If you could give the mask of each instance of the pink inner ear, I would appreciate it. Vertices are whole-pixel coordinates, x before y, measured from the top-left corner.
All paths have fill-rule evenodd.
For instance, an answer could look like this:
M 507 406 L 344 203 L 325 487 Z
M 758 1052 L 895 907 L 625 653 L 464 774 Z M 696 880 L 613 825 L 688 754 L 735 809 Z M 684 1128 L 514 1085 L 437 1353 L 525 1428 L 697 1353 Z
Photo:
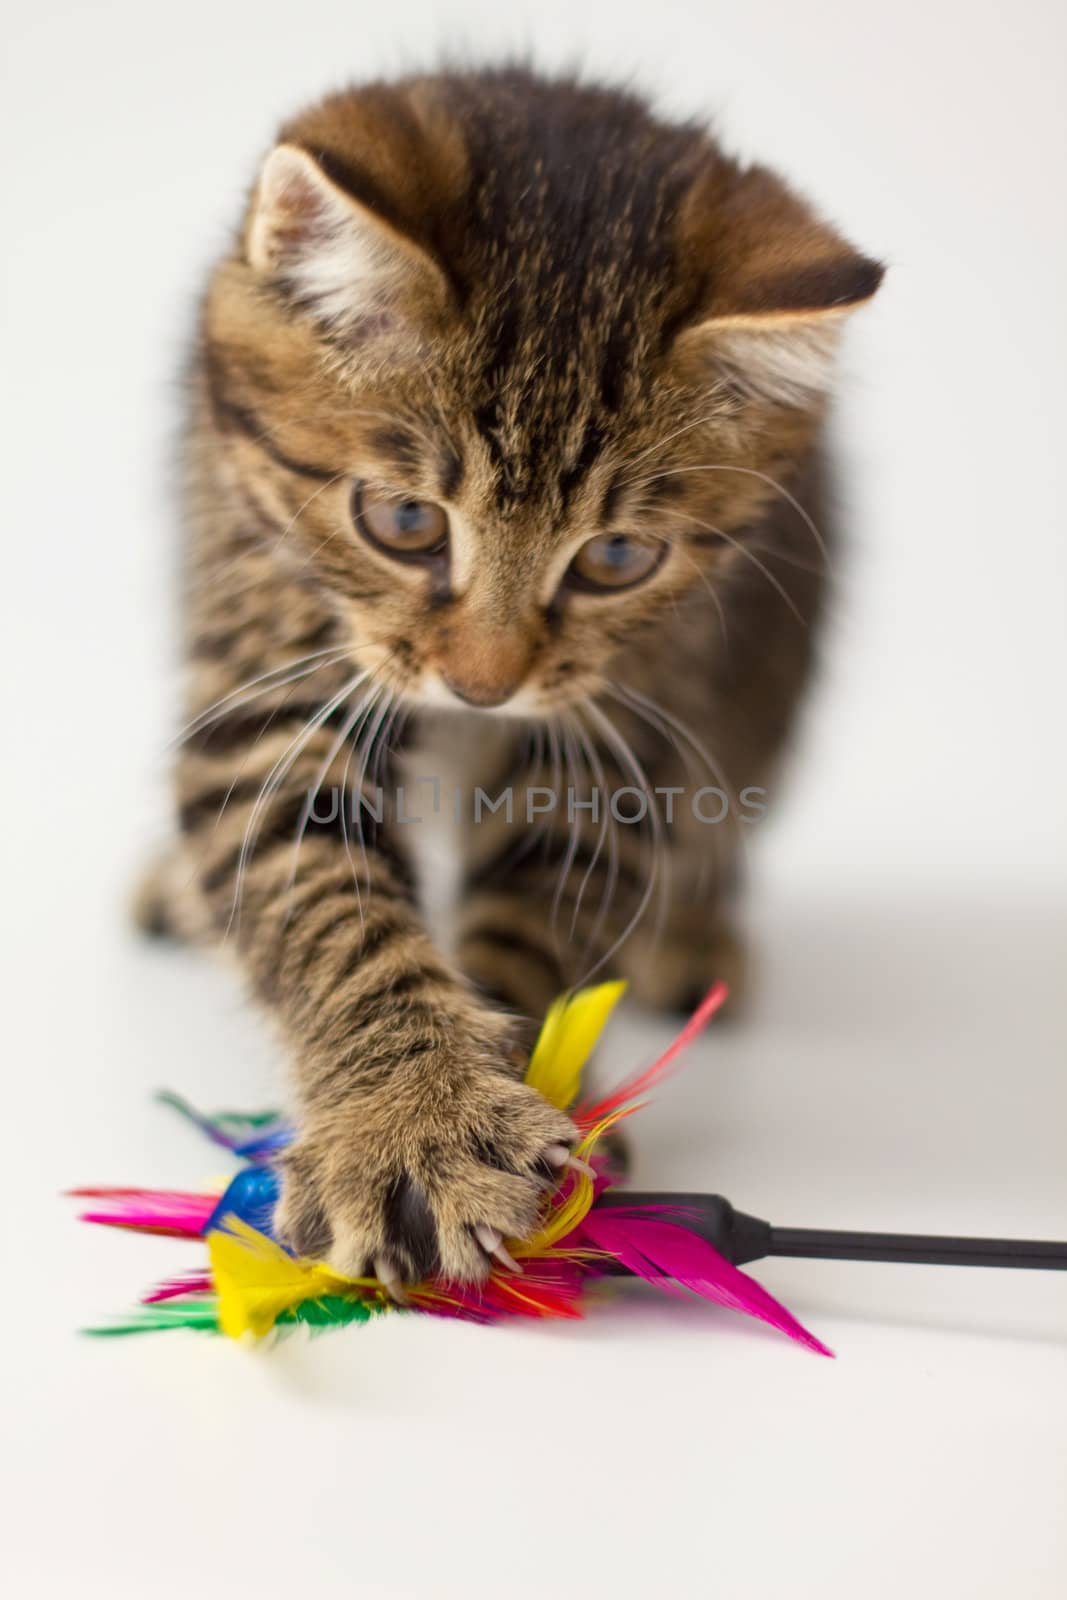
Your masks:
M 324 174 L 318 179 L 310 157 L 286 147 L 277 147 L 268 158 L 261 175 L 251 233 L 253 264 L 263 266 L 274 263 L 278 257 L 310 250 L 327 241 L 335 232 L 340 218 L 331 218 L 331 205 Z
M 263 168 L 247 231 L 248 259 L 256 271 L 295 291 L 303 305 L 331 325 L 360 330 L 362 337 L 412 328 L 426 316 L 435 321 L 449 301 L 449 287 L 438 265 L 414 239 L 371 206 L 339 186 L 309 153 L 293 145 L 279 145 L 272 151 Z

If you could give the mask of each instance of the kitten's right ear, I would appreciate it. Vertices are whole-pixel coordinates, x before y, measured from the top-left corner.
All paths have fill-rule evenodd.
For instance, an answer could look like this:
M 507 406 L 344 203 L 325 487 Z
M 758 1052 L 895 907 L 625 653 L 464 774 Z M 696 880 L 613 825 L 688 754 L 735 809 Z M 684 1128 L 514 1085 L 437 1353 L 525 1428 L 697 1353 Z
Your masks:
M 256 273 L 280 283 L 318 317 L 333 327 L 401 313 L 407 318 L 420 313 L 438 314 L 449 304 L 450 288 L 441 267 L 417 242 L 372 207 L 337 185 L 309 153 L 293 144 L 280 144 L 267 156 L 254 195 L 246 232 L 246 255 Z

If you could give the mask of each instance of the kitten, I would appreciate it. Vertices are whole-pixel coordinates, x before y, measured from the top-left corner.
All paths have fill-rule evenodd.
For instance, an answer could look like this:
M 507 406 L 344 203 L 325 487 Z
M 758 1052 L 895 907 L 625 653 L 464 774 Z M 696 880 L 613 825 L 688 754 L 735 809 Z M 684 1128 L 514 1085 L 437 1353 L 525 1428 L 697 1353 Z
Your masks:
M 519 1018 L 536 1018 L 554 994 L 592 973 L 628 975 L 639 1001 L 683 1007 L 716 976 L 739 977 L 740 951 L 727 919 L 742 826 L 760 807 L 809 670 L 825 582 L 820 435 L 835 346 L 845 314 L 872 295 L 882 276 L 768 171 L 732 162 L 699 127 L 662 122 L 630 94 L 506 69 L 415 78 L 338 93 L 287 124 L 260 172 L 239 233 L 207 285 L 192 366 L 185 476 L 187 714 L 176 775 L 181 841 L 165 898 L 158 882 L 145 921 L 224 939 L 283 1036 L 292 1065 L 299 1136 L 286 1161 L 281 1225 L 289 1242 L 353 1275 L 374 1269 L 396 1292 L 435 1268 L 459 1280 L 483 1277 L 502 1239 L 532 1228 L 546 1179 L 567 1160 L 574 1126 L 521 1084 Z M 433 749 L 460 759 L 465 791 L 498 803 L 462 813 L 462 888 L 451 956 L 429 936 L 412 865 L 413 775 L 436 777 Z

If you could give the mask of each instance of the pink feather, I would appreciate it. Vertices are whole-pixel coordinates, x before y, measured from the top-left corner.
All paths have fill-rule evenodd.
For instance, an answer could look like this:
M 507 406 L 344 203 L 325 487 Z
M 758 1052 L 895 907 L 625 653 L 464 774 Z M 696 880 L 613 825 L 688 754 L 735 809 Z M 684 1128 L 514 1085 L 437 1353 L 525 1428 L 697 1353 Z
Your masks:
M 212 1293 L 214 1286 L 212 1274 L 208 1271 L 191 1270 L 165 1281 L 141 1297 L 141 1304 L 152 1304 L 187 1295 Z
M 110 1226 L 182 1237 L 199 1237 L 218 1202 L 219 1195 L 136 1188 L 78 1188 L 68 1192 L 75 1198 L 93 1199 L 102 1203 L 99 1208 L 80 1213 L 81 1220 Z
M 738 1269 L 705 1240 L 681 1225 L 639 1212 L 615 1209 L 590 1212 L 582 1221 L 580 1233 L 591 1244 L 609 1253 L 630 1271 L 667 1292 L 677 1292 L 676 1284 L 707 1300 L 761 1319 L 812 1351 L 832 1357 L 832 1353 L 756 1281 Z

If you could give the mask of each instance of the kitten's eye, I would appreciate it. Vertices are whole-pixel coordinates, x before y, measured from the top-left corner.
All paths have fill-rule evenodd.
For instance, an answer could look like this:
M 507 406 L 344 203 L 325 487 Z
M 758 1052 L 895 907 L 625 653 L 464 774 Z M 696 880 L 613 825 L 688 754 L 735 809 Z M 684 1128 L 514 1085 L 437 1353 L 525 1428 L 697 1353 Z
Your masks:
M 624 589 L 647 579 L 659 566 L 667 551 L 667 541 L 638 538 L 620 534 L 604 534 L 589 540 L 575 556 L 568 571 L 567 579 L 574 587 L 601 590 Z
M 352 515 L 357 528 L 370 543 L 399 558 L 422 558 L 437 554 L 447 546 L 448 518 L 443 508 L 435 503 L 372 490 L 357 483 L 352 493 Z

